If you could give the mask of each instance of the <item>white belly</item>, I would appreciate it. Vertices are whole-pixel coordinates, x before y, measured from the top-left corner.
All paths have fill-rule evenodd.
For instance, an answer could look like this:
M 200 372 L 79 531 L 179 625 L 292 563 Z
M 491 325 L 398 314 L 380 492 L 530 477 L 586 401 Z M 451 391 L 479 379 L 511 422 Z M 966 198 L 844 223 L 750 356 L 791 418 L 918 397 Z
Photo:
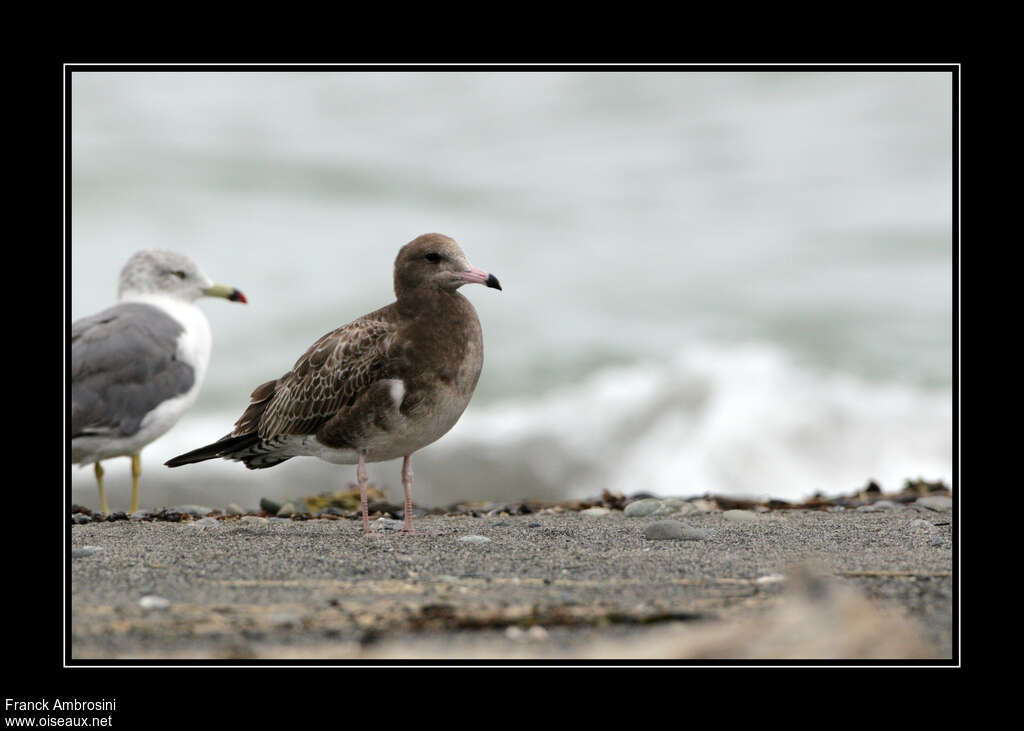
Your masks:
M 408 418 L 402 416 L 398 410 L 405 392 L 404 386 L 392 388 L 392 397 L 396 400 L 395 409 L 396 416 L 387 430 L 380 430 L 367 434 L 360 447 L 367 462 L 381 462 L 409 455 L 438 440 L 453 427 L 467 406 L 469 398 L 454 391 L 441 393 L 433 405 Z M 279 436 L 274 439 L 272 451 L 276 454 L 290 456 L 312 456 L 334 464 L 357 464 L 360 450 L 352 448 L 338 448 L 326 446 L 313 434 Z

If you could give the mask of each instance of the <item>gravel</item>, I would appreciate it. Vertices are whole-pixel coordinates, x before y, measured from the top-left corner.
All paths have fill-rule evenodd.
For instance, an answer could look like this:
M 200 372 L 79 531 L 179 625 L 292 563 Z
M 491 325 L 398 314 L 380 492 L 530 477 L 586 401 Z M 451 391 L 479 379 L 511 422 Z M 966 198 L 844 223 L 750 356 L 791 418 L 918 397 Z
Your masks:
M 791 509 L 764 512 L 703 510 L 684 515 L 633 517 L 618 509 L 596 519 L 574 511 L 540 511 L 521 516 L 428 515 L 417 519 L 416 529 L 437 534 L 363 536 L 361 520 L 208 516 L 217 529 L 193 529 L 186 522 L 107 521 L 71 524 L 71 658 L 371 658 L 391 653 L 448 657 L 486 644 L 489 657 L 585 656 L 602 642 L 636 642 L 636 653 L 648 653 L 643 641 L 657 628 L 729 626 L 745 612 L 768 612 L 785 593 L 792 573 L 805 566 L 861 597 L 873 607 L 911 621 L 930 657 L 953 657 L 953 604 L 959 593 L 953 575 L 952 518 L 913 504 L 874 512 Z M 157 597 L 169 603 L 160 612 L 145 611 L 139 597 Z M 832 639 L 845 631 L 841 624 L 820 630 Z M 540 627 L 535 638 L 507 630 Z M 283 613 L 295 618 L 287 624 L 274 623 Z M 842 622 L 843 612 L 818 615 Z

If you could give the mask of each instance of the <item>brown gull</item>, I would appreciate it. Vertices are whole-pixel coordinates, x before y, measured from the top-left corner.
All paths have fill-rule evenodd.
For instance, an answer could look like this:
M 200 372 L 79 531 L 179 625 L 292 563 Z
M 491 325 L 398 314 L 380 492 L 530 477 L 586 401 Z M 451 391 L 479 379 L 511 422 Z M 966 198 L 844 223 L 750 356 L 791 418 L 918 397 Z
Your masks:
M 194 303 L 200 296 L 213 296 L 244 303 L 248 300 L 239 290 L 212 282 L 189 257 L 176 252 L 153 250 L 136 252 L 124 266 L 119 276 L 118 304 L 73 322 L 71 332 L 71 414 L 72 462 L 82 465 L 93 463 L 103 513 L 109 512 L 104 490 L 102 460 L 124 455 L 132 459 L 132 497 L 130 513 L 138 510 L 138 485 L 141 472 L 140 450 L 167 432 L 194 403 L 205 375 L 211 352 L 211 334 L 207 318 Z
M 483 366 L 482 328 L 472 303 L 456 290 L 467 282 L 502 289 L 495 276 L 472 266 L 458 244 L 446 235 L 423 234 L 401 248 L 393 265 L 396 301 L 323 335 L 282 377 L 262 384 L 252 392 L 250 404 L 235 424 L 232 432 L 218 441 L 168 460 L 170 468 L 219 457 L 242 462 L 250 469 L 269 468 L 295 456 L 313 456 L 335 464 L 356 464 L 364 532 L 371 535 L 368 517 L 366 464 L 403 457 L 402 480 L 405 496 L 405 522 L 401 533 L 412 533 L 412 453 L 438 440 L 454 426 L 471 399 Z

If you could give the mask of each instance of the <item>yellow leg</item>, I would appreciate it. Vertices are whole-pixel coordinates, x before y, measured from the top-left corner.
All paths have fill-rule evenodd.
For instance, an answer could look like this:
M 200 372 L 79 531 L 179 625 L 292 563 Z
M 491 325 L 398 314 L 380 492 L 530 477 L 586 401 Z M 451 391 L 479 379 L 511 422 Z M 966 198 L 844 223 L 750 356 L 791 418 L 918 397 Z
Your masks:
M 138 485 L 141 472 L 141 465 L 140 454 L 137 453 L 131 456 L 132 468 L 132 499 L 129 514 L 135 513 L 138 509 Z
M 98 485 L 98 488 L 101 505 L 101 509 L 104 514 L 108 514 L 108 508 L 103 485 L 103 479 L 104 471 L 99 461 L 94 463 L 94 470 Z

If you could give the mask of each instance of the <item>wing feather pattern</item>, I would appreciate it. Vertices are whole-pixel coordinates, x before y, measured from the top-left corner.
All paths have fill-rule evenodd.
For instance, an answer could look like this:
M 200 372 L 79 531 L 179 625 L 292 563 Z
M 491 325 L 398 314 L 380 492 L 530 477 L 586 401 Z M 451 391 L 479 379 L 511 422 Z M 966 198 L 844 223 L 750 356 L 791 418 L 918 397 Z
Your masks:
M 390 377 L 396 360 L 394 349 L 397 323 L 368 315 L 338 328 L 317 340 L 295 364 L 292 370 L 275 380 L 262 384 L 252 392 L 250 405 L 235 424 L 232 437 L 256 433 L 264 443 L 279 436 L 314 434 L 325 422 L 352 405 L 361 394 L 379 380 Z

